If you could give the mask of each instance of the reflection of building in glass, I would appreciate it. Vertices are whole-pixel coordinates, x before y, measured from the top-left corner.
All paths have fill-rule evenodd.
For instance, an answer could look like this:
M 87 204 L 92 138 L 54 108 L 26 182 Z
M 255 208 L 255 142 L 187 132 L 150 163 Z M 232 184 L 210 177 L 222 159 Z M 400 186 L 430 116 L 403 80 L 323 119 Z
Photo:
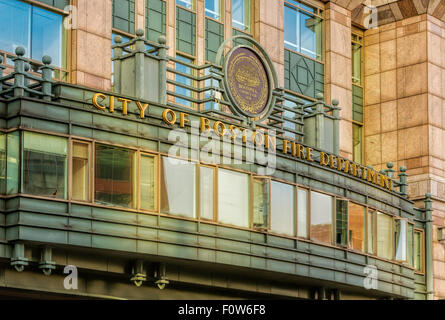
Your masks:
M 373 299 L 377 298 L 420 299 L 445 298 L 444 224 L 443 147 L 443 78 L 444 4 L 437 2 L 391 0 L 378 7 L 378 29 L 365 29 L 364 5 L 354 0 L 345 5 L 334 1 L 198 0 L 88 0 L 70 13 L 68 6 L 80 3 L 68 0 L 0 0 L 0 203 L 0 268 L 9 287 L 0 286 L 0 296 L 45 296 L 51 294 L 74 296 L 63 288 L 63 267 L 71 263 L 81 269 L 80 278 L 88 284 L 77 293 L 93 297 L 151 298 L 248 298 Z M 263 115 L 246 117 L 227 95 L 224 59 L 236 45 L 254 49 L 268 73 L 271 104 Z M 201 133 L 229 139 L 230 157 L 221 147 L 213 159 L 199 153 L 207 144 L 192 139 Z M 232 80 L 250 90 L 261 82 L 254 65 L 249 65 Z M 259 145 L 276 158 L 273 173 L 263 174 L 266 164 L 248 153 Z M 171 161 L 172 134 L 183 132 L 186 152 Z M 379 271 L 378 289 L 366 290 L 364 268 L 371 265 Z M 243 155 L 237 160 L 234 151 L 238 146 Z M 265 136 L 274 130 L 277 137 Z M 408 2 L 416 10 L 406 10 Z

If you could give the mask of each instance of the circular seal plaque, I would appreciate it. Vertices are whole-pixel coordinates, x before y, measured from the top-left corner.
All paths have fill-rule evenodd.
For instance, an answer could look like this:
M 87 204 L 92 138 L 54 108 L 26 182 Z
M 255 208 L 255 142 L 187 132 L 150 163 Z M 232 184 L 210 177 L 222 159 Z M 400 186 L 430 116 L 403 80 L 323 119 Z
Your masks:
M 243 114 L 250 117 L 257 117 L 264 113 L 269 101 L 269 81 L 268 74 L 261 60 L 256 52 L 249 48 L 245 47 L 237 47 L 229 55 L 226 65 L 226 80 L 229 96 L 239 111 Z

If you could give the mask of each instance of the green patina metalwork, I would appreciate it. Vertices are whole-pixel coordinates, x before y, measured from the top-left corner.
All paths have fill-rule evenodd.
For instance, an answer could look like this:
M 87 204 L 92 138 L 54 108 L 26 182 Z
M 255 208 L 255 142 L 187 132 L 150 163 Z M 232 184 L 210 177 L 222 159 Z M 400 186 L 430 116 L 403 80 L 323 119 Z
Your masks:
M 205 40 L 206 60 L 214 63 L 216 61 L 216 57 L 217 51 L 224 39 L 224 25 L 211 19 L 207 18 L 205 20 L 206 27 L 205 25 Z
M 113 0 L 113 27 L 122 31 L 133 34 L 135 31 L 135 0 Z
M 176 11 L 176 50 L 185 53 L 195 56 L 196 46 L 196 14 L 177 6 Z
M 145 22 L 146 28 L 146 39 L 154 42 L 158 41 L 159 36 L 165 36 L 166 31 L 166 2 L 161 0 L 146 0 L 146 18 L 145 16 L 146 24 Z

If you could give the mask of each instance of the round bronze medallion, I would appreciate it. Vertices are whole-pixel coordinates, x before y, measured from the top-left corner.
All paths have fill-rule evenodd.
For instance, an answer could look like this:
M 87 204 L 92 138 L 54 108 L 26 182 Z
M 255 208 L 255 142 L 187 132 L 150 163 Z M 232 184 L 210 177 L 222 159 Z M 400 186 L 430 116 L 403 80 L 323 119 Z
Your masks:
M 251 49 L 244 47 L 238 47 L 231 52 L 226 65 L 226 78 L 229 95 L 240 112 L 247 116 L 254 117 L 260 116 L 265 110 L 269 101 L 269 81 L 267 72 L 259 56 Z

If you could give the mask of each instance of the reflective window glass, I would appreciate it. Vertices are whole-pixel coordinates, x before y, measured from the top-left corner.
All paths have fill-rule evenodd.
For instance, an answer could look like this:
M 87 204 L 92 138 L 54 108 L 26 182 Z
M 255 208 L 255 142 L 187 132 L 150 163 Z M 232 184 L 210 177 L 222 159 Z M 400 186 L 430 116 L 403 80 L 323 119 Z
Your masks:
M 349 247 L 353 249 L 365 252 L 365 207 L 351 202 L 349 202 L 348 218 L 349 242 Z
M 218 172 L 218 221 L 222 223 L 243 227 L 249 227 L 249 177 L 247 174 L 229 170 L 219 169 Z
M 298 237 L 307 238 L 308 236 L 308 225 L 307 227 L 308 221 L 307 223 L 308 215 L 308 206 L 307 202 L 308 198 L 308 192 L 306 189 L 302 189 L 298 188 L 297 193 L 297 235 Z
M 195 0 L 176 0 L 176 4 L 184 7 L 188 9 L 192 9 L 193 7 L 193 1 Z
M 7 173 L 6 194 L 14 194 L 18 193 L 19 187 L 19 171 L 20 139 L 20 135 L 19 131 L 15 131 L 7 134 Z
M 3 133 L 0 133 L 0 194 L 4 194 L 5 193 L 6 183 L 6 139 L 7 135 Z
M 337 199 L 336 202 L 336 243 L 341 246 L 347 246 L 348 236 L 347 234 L 348 230 L 348 201 L 344 200 Z
M 422 272 L 423 270 L 423 233 L 419 231 L 414 231 L 414 267 L 416 271 Z
M 392 217 L 383 213 L 377 211 L 377 255 L 382 258 L 389 259 L 387 260 L 392 260 L 393 256 L 393 234 Z
M 26 55 L 29 56 L 31 48 L 31 5 L 17 0 L 0 0 L 0 49 L 6 51 L 13 53 L 18 46 L 24 47 L 26 51 Z
M 395 255 L 395 260 L 400 261 L 407 261 L 407 221 L 405 220 L 397 219 L 395 222 L 395 246 L 396 250 Z
M 375 254 L 375 250 L 376 230 L 376 211 L 368 208 L 367 213 L 367 252 L 370 254 Z
M 131 208 L 135 208 L 136 202 L 136 179 L 135 174 L 136 160 L 135 153 L 133 150 L 107 145 L 96 144 L 95 157 L 95 202 L 100 204 L 126 207 Z
M 295 186 L 275 181 L 271 181 L 271 231 L 275 233 L 291 236 L 295 236 L 295 209 L 294 205 L 295 199 Z
M 232 0 L 232 26 L 241 30 L 249 32 L 250 30 L 250 0 Z
M 161 184 L 161 211 L 165 213 L 184 216 L 192 218 L 196 218 L 196 164 L 188 161 L 167 157 L 162 157 Z
M 253 181 L 253 226 L 256 228 L 268 228 L 269 224 L 269 179 L 254 178 Z
M 330 244 L 332 243 L 333 221 L 333 209 L 334 204 L 333 197 L 320 193 L 311 191 L 311 199 L 310 206 L 311 216 L 310 220 L 311 224 L 310 229 L 310 239 Z
M 24 132 L 23 141 L 23 192 L 28 194 L 66 199 L 67 197 L 67 160 L 68 142 L 66 138 L 59 137 L 29 132 Z
M 223 0 L 205 0 L 205 15 L 214 19 L 219 20 L 220 20 L 221 14 L 221 1 Z
M 177 62 L 176 65 L 176 70 L 182 73 L 190 75 L 192 74 L 192 68 L 184 64 Z M 192 80 L 188 77 L 183 75 L 177 74 L 176 77 L 176 81 L 180 83 L 188 86 L 192 86 Z M 176 93 L 183 95 L 183 96 L 191 98 L 192 96 L 192 90 L 176 85 Z M 176 103 L 189 107 L 191 107 L 191 102 L 184 98 L 176 97 Z M 181 61 L 188 63 L 192 63 L 191 59 L 178 55 L 177 54 L 176 58 Z
M 72 199 L 76 200 L 87 201 L 89 200 L 89 144 L 83 143 L 75 142 L 73 143 L 72 160 Z
M 150 210 L 156 210 L 156 201 L 157 197 L 156 188 L 156 160 L 154 156 L 142 154 L 140 161 L 140 205 L 141 209 Z
M 205 219 L 212 220 L 214 219 L 214 168 L 202 166 L 200 168 L 200 216 Z

